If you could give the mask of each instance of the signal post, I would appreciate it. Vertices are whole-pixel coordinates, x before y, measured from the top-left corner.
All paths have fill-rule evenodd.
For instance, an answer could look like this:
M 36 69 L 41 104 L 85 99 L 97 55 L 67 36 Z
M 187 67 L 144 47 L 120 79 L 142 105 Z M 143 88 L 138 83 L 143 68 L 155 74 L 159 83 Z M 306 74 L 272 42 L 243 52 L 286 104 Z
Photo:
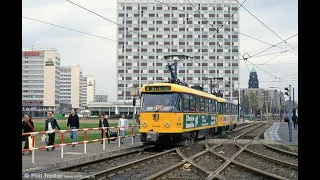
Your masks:
M 292 110 L 291 103 L 291 85 L 288 86 L 290 87 L 283 88 L 286 90 L 285 95 L 289 96 L 289 105 L 288 110 L 289 108 L 288 112 L 289 110 L 289 123 L 288 121 L 289 125 L 289 142 L 292 142 L 292 125 L 291 121 L 292 117 L 292 113 L 291 115 L 293 108 Z

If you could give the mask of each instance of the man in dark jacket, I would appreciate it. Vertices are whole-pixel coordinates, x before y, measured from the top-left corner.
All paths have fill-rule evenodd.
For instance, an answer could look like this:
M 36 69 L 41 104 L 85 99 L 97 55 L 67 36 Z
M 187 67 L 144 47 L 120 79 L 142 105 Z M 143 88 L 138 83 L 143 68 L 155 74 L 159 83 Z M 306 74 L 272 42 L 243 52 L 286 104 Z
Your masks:
M 34 129 L 34 125 L 32 119 L 31 121 L 31 116 L 28 114 L 25 115 L 25 119 L 26 120 L 22 121 L 22 127 L 23 133 L 33 132 L 35 131 Z M 30 135 L 26 136 L 22 136 L 22 141 L 25 141 L 24 149 L 29 149 L 29 137 Z M 28 152 L 31 154 L 31 151 Z M 25 154 L 23 153 L 22 153 L 23 155 Z
M 47 115 L 48 118 L 45 122 L 45 131 L 54 131 L 57 127 L 60 131 L 60 128 L 55 118 L 51 117 L 53 116 L 52 112 L 48 112 Z M 55 137 L 55 132 L 51 132 L 53 133 L 48 133 L 49 138 L 48 145 L 48 146 L 53 145 L 54 145 Z M 56 149 L 54 148 L 56 147 L 52 147 L 52 150 Z M 49 151 L 48 147 L 47 150 L 48 151 Z
M 294 130 L 298 129 L 297 128 L 297 124 L 298 118 L 294 112 L 294 115 L 292 116 L 292 120 L 294 124 Z
M 70 128 L 71 130 L 74 129 L 78 129 L 79 127 L 79 118 L 77 114 L 76 115 L 76 110 L 73 108 L 71 111 L 71 113 L 68 118 L 67 124 L 67 128 L 68 128 L 70 124 Z M 76 142 L 76 135 L 77 131 L 71 131 L 70 134 L 70 136 L 72 140 L 72 142 Z M 74 144 L 71 146 L 73 147 L 76 145 Z
M 108 127 L 110 127 L 108 121 L 106 117 L 105 119 L 105 114 L 101 113 L 103 114 L 100 114 L 99 124 L 99 128 Z M 109 136 L 109 129 L 106 129 L 105 131 L 101 129 L 101 139 L 105 138 L 104 137 L 104 132 L 106 132 L 105 135 L 106 133 L 107 138 L 111 138 Z M 108 140 L 108 143 L 110 143 L 110 140 Z M 103 144 L 103 141 L 101 141 L 101 144 Z M 100 132 L 100 129 L 99 130 Z

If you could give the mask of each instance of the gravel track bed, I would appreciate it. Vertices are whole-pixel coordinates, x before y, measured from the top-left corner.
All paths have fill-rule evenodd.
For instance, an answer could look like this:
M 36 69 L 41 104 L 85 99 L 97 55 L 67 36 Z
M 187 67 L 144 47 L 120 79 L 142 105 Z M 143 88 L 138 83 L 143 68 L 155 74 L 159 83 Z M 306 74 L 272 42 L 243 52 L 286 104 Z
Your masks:
M 272 125 L 272 123 L 268 123 L 262 126 L 257 129 L 255 129 L 255 130 L 250 132 L 249 134 L 255 136 L 253 137 L 257 136 L 262 133 L 269 129 Z M 238 139 L 242 139 L 242 136 L 241 137 Z M 244 136 L 246 136 L 246 134 L 242 135 Z
M 298 157 L 291 155 L 280 152 L 263 146 L 264 145 L 260 145 L 254 144 L 256 145 L 251 145 L 247 148 L 249 149 L 256 152 L 267 156 L 272 158 L 277 159 L 290 163 L 294 164 L 298 164 Z
M 217 156 L 209 152 L 199 157 L 194 160 L 196 164 L 205 169 L 213 172 L 221 166 L 225 161 Z
M 224 145 L 217 147 L 219 148 L 214 149 L 214 151 L 228 158 L 231 158 L 234 154 L 240 150 L 241 149 L 234 144 L 222 144 Z
M 240 166 L 234 165 L 232 164 L 227 167 L 226 168 L 225 170 L 220 173 L 220 175 L 224 176 L 226 179 L 235 180 L 271 180 L 275 180 L 274 178 L 263 175 L 249 170 Z
M 255 125 L 254 125 L 250 127 L 243 129 L 237 131 L 232 133 L 231 135 L 233 138 L 238 136 L 243 133 L 254 129 L 260 125 L 262 125 L 260 123 Z
M 95 164 L 88 167 L 85 167 L 78 170 L 72 172 L 87 172 L 85 173 L 92 172 L 96 172 L 109 169 L 113 167 L 114 167 L 125 164 L 126 163 L 132 162 L 136 160 L 151 156 L 157 153 L 149 152 L 138 152 L 140 153 L 135 153 L 128 155 L 127 155 L 120 157 L 113 158 L 100 163 Z
M 143 179 L 154 174 L 171 166 L 181 161 L 182 160 L 180 156 L 176 153 L 170 153 L 170 155 L 156 160 L 146 164 L 140 166 L 136 168 L 125 171 L 109 178 L 107 179 L 118 180 L 136 180 Z
M 213 148 L 211 147 L 218 145 L 220 143 L 208 143 L 209 148 Z
M 298 149 L 293 149 L 295 148 L 288 147 L 284 145 L 269 145 L 275 147 L 276 147 L 276 148 L 291 152 L 296 153 L 298 153 Z
M 264 160 L 266 159 L 259 158 L 247 152 L 242 152 L 241 155 L 236 158 L 236 161 L 264 171 L 289 179 L 298 179 L 298 170 L 293 169 L 285 166 L 280 165 L 270 161 Z
M 207 174 L 201 170 L 197 169 L 199 168 L 193 167 L 191 164 L 190 169 L 190 171 L 187 171 L 180 167 L 179 168 L 168 173 L 168 176 L 165 178 L 163 179 L 178 180 L 188 180 L 195 179 L 193 180 L 205 179 L 210 174 Z
M 264 132 L 270 127 L 272 126 L 272 123 L 268 123 L 268 124 L 263 125 L 257 129 L 254 130 L 247 134 L 245 134 L 238 138 L 241 139 L 252 139 L 258 135 Z M 245 136 L 250 136 L 253 138 L 248 138 Z
M 205 150 L 206 149 L 204 145 L 205 144 L 200 143 L 202 144 L 192 144 L 192 145 L 181 148 L 180 151 L 184 156 L 188 158 L 196 154 L 200 153 L 200 152 Z

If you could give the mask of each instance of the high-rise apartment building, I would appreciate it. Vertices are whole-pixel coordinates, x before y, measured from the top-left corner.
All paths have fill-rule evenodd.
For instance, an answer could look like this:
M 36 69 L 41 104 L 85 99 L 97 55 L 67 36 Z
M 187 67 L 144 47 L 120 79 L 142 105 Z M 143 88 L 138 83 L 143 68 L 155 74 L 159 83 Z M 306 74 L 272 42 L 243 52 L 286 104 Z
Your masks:
M 60 91 L 60 99 L 61 103 L 66 104 L 72 104 L 72 108 L 76 108 L 77 109 L 81 108 L 82 85 L 82 69 L 78 66 L 63 66 L 62 68 L 61 66 Z
M 83 107 L 87 107 L 88 103 L 87 105 L 87 77 L 85 76 L 83 76 L 81 82 L 81 88 L 82 92 L 81 101 L 81 106 Z
M 239 38 L 238 34 L 239 28 L 239 12 L 237 11 L 239 4 L 233 0 L 189 0 L 202 14 L 200 15 L 198 11 L 186 0 L 161 0 L 165 5 L 153 0 L 118 0 L 118 14 L 117 21 L 120 25 L 117 30 L 118 37 L 117 54 L 117 100 L 131 100 L 130 87 L 140 87 L 144 84 L 162 82 L 170 77 L 170 72 L 165 68 L 166 62 L 162 59 L 166 55 L 187 55 L 194 58 L 189 60 L 185 60 L 178 63 L 178 79 L 192 85 L 204 83 L 204 90 L 209 91 L 209 83 L 202 77 L 223 77 L 224 82 L 214 82 L 219 84 L 218 88 L 225 91 L 224 95 L 227 99 L 238 100 L 239 76 Z M 219 29 L 218 33 L 215 29 Z
M 96 84 L 95 80 L 95 76 L 93 75 L 84 75 L 82 79 L 82 106 L 85 107 L 90 103 L 88 102 L 94 102 L 95 94 L 95 84 Z
M 22 107 L 23 111 L 26 111 L 31 114 L 32 117 L 44 117 L 46 111 L 51 110 L 55 112 L 59 112 L 60 96 L 60 61 L 61 57 L 56 49 L 25 48 L 22 51 Z

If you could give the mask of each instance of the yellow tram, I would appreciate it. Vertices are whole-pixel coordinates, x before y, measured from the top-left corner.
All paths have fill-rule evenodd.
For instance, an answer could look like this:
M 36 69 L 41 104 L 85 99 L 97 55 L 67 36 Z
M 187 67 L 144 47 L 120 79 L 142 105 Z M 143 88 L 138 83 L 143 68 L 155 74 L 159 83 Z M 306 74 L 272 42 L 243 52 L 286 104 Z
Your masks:
M 140 127 L 141 141 L 152 144 L 185 144 L 185 142 L 193 143 L 195 139 L 210 137 L 218 131 L 224 131 L 229 129 L 235 127 L 236 121 L 233 120 L 234 111 L 233 110 L 236 105 L 212 94 L 185 86 L 184 85 L 168 83 L 145 84 L 141 89 L 140 122 Z

